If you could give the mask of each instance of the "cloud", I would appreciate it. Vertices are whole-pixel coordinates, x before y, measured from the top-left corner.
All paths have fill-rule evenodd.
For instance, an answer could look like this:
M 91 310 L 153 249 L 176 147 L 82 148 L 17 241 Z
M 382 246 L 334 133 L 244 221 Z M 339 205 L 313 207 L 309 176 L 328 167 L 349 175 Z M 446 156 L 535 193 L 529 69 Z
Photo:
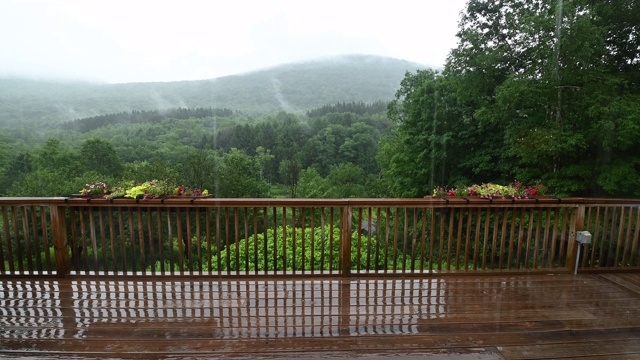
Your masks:
M 165 1 L 138 0 L 134 1 L 38 0 L 27 1 L 5 0 L 0 3 L 0 46 L 4 53 L 0 60 L 0 74 L 27 74 L 35 76 L 99 79 L 111 82 L 168 81 L 211 78 L 253 70 L 283 63 L 341 54 L 362 53 L 388 56 L 433 65 L 443 64 L 447 54 L 455 44 L 458 14 L 464 4 L 463 0 L 434 1 L 412 0 L 351 0 L 347 1 L 325 0 L 247 0 L 221 1 L 201 0 Z

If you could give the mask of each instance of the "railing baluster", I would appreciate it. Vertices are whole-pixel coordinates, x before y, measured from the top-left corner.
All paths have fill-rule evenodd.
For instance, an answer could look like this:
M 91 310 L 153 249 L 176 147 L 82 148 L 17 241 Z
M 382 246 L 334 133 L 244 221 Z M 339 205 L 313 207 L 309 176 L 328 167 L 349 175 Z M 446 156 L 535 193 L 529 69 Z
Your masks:
M 420 261 L 420 269 L 423 273 L 425 269 L 426 253 L 427 246 L 426 242 L 427 236 L 427 208 L 422 208 L 422 216 L 421 220 L 422 224 L 421 234 L 420 238 L 421 238 L 420 244 L 421 248 Z
M 429 241 L 429 255 L 428 259 L 429 267 L 429 273 L 432 273 L 434 269 L 434 255 L 436 232 L 436 212 L 434 208 L 431 208 L 430 236 Z
M 490 229 L 491 215 L 494 214 L 494 210 L 490 208 L 485 211 L 485 221 L 483 237 L 483 241 L 481 257 L 482 258 L 481 263 L 481 269 L 486 271 L 486 255 L 488 244 Z
M 618 224 L 618 232 L 614 259 L 612 264 L 609 266 L 618 267 L 620 263 L 620 254 L 623 250 L 623 247 L 625 243 L 623 235 L 624 233 L 624 223 L 626 218 L 625 211 L 625 207 L 620 207 L 620 215 Z
M 224 209 L 224 219 L 225 227 L 224 225 L 225 235 L 225 246 L 226 252 L 225 250 L 226 256 L 226 270 L 229 274 L 233 271 L 231 264 L 231 256 L 230 227 L 229 220 L 230 222 L 229 209 L 230 208 L 226 207 Z
M 523 246 L 525 234 L 525 220 L 527 212 L 525 208 L 521 209 L 520 223 L 518 233 L 518 237 L 516 263 L 515 269 L 522 269 L 522 262 L 521 264 L 522 255 L 524 251 Z
M 185 253 L 184 244 L 184 239 L 182 229 L 182 215 L 181 208 L 177 206 L 175 219 L 177 241 L 178 247 L 178 259 L 177 263 L 179 268 L 179 272 L 182 277 L 184 274 L 184 257 Z
M 287 233 L 286 218 L 287 220 L 286 209 L 287 209 L 284 205 L 282 208 L 282 227 L 283 231 L 282 238 L 282 272 L 286 274 L 287 268 Z M 273 270 L 277 270 L 277 267 Z M 303 233 L 303 237 L 304 239 L 304 235 Z
M 134 208 L 129 208 L 127 215 L 129 234 L 129 245 L 130 249 L 126 252 L 130 252 L 131 258 L 131 273 L 136 276 L 137 272 L 136 260 L 135 241 L 135 228 L 133 220 L 133 214 Z M 136 212 L 140 209 L 136 208 Z
M 146 275 L 146 262 L 145 247 L 144 226 L 142 218 L 142 212 L 140 207 L 137 211 L 137 220 L 138 240 L 140 255 L 139 257 L 140 261 L 140 269 L 142 276 Z M 144 210 L 148 210 L 148 208 Z
M 120 239 L 120 251 L 122 267 L 122 274 L 127 274 L 127 261 L 126 252 L 125 239 L 124 226 L 125 224 L 123 214 L 123 210 L 122 206 L 117 208 L 118 216 L 118 220 Z
M 259 273 L 258 246 L 259 248 L 258 239 L 258 211 L 257 207 L 253 207 L 254 230 L 253 231 L 254 250 L 253 255 L 254 275 L 257 275 Z
M 395 209 L 394 224 L 394 232 L 393 237 L 394 241 L 393 250 L 393 263 L 392 271 L 395 272 L 398 270 L 397 264 L 398 256 L 398 242 L 399 234 L 398 236 L 399 228 L 399 221 L 400 215 L 399 217 L 400 210 L 397 206 Z
M 100 234 L 101 244 L 102 248 L 101 249 L 103 265 L 103 269 L 105 276 L 108 272 L 107 249 L 106 242 L 105 223 L 104 219 L 103 210 L 100 208 L 98 208 L 99 214 L 99 222 Z
M 529 266 L 530 253 L 532 238 L 534 222 L 535 213 L 533 209 L 529 209 L 528 212 L 527 238 L 525 248 L 525 256 L 523 260 L 523 269 L 531 268 Z
M 310 254 L 311 252 L 310 264 L 311 274 L 315 274 L 316 273 L 315 268 L 315 233 L 316 229 L 315 224 L 315 207 L 311 207 L 311 214 L 310 243 L 311 241 L 310 247 L 311 245 Z M 293 226 L 293 232 L 295 235 L 295 226 Z M 295 237 L 294 240 L 295 242 Z M 295 262 L 294 265 L 295 267 Z
M 466 272 L 469 268 L 468 259 L 469 261 L 469 254 L 471 239 L 472 214 L 472 213 L 471 209 L 466 212 L 467 222 L 465 230 L 466 231 L 465 236 L 464 262 L 464 271 Z
M 241 270 L 240 261 L 240 230 L 239 209 L 235 207 L 233 211 L 234 215 L 234 243 L 233 241 L 235 252 L 234 251 L 235 261 L 235 267 L 236 275 L 239 275 Z
M 209 276 L 212 275 L 213 266 L 212 263 L 212 243 L 211 239 L 212 235 L 211 228 L 211 208 L 205 208 L 205 233 L 207 244 L 207 273 Z M 257 215 L 255 217 L 257 220 Z M 218 249 L 215 251 L 218 252 Z M 255 207 L 254 210 L 255 212 Z
M 409 240 L 409 234 L 408 236 L 409 228 L 409 208 L 404 207 L 403 210 L 403 216 L 404 220 L 403 225 L 403 237 L 402 244 L 403 242 L 402 257 L 402 272 L 406 274 L 407 266 L 407 248 Z
M 494 264 L 495 259 L 497 250 L 498 243 L 498 239 L 500 226 L 499 227 L 500 221 L 500 212 L 504 212 L 504 208 L 500 209 L 496 209 L 494 212 L 494 222 L 492 239 L 491 246 L 490 260 L 489 269 L 495 269 Z
M 376 236 L 375 255 L 375 272 L 376 274 L 380 272 L 380 255 L 382 242 L 381 231 L 381 225 L 382 211 L 380 207 L 375 208 L 376 215 L 375 232 Z
M 91 270 L 98 273 L 99 269 L 99 265 L 98 258 L 99 252 L 97 244 L 97 240 L 96 227 L 95 220 L 94 209 L 92 206 L 89 210 L 88 219 L 90 232 L 89 233 L 91 244 L 91 248 L 93 255 L 92 257 L 93 263 Z M 87 251 L 88 253 L 88 248 Z
M 266 207 L 264 207 L 263 210 L 263 257 L 264 265 L 263 270 L 265 274 L 268 274 L 268 255 L 267 257 L 268 251 L 268 211 Z
M 474 243 L 473 260 L 472 258 L 473 270 L 477 270 L 478 261 L 478 257 L 480 245 L 480 232 L 482 221 L 482 209 L 478 207 L 477 211 L 476 220 L 475 234 Z
M 193 275 L 194 271 L 193 264 L 193 243 L 192 239 L 193 235 L 191 227 L 191 220 L 192 208 L 186 208 L 184 212 L 185 216 L 186 238 L 182 240 L 186 243 L 186 251 L 185 255 L 188 261 L 187 264 L 187 270 L 190 275 Z
M 273 270 L 273 275 L 277 274 L 278 264 L 278 255 L 277 257 L 278 249 L 278 243 L 277 238 L 278 240 L 277 231 L 278 226 L 277 219 L 277 209 L 275 206 L 273 209 L 273 226 L 272 230 L 273 234 L 273 268 L 270 270 Z M 268 270 L 268 267 L 264 269 Z M 266 243 L 266 239 L 265 237 L 265 241 Z
M 389 269 L 389 263 L 388 265 L 389 255 L 389 247 L 390 225 L 390 216 L 391 208 L 387 206 L 385 213 L 386 211 L 385 222 L 385 227 L 384 260 L 384 274 L 388 273 Z
M 322 246 L 321 250 L 320 261 L 321 265 L 320 269 L 320 273 L 323 274 L 325 273 L 326 262 L 325 261 L 326 244 L 327 244 L 326 238 L 325 227 L 326 224 L 325 219 L 325 209 L 324 207 L 320 207 L 321 231 L 321 242 Z M 331 248 L 329 248 L 329 252 L 331 252 Z M 329 271 L 331 269 L 330 265 L 329 267 Z
M 20 237 L 18 216 L 17 215 L 18 211 L 16 206 L 12 206 L 11 211 L 13 227 L 13 235 L 15 242 L 15 246 L 17 258 L 19 274 L 23 275 L 24 273 L 23 257 L 22 252 L 22 247 L 20 243 Z
M 334 274 L 334 267 L 333 265 L 335 260 L 333 255 L 334 241 L 334 214 L 334 209 L 335 208 L 331 207 L 329 217 L 330 215 L 329 236 L 329 250 L 330 248 L 329 255 L 330 273 Z
M 216 226 L 215 232 L 216 242 L 216 250 L 217 270 L 218 276 L 222 275 L 222 267 L 221 248 L 222 250 L 221 243 L 221 227 L 220 208 L 216 208 L 215 216 Z M 266 240 L 266 233 L 265 238 Z M 266 255 L 265 260 L 266 262 Z M 228 272 L 228 266 L 227 269 Z
M 171 209 L 167 209 L 167 217 L 166 215 L 167 223 L 167 244 L 169 255 L 169 268 L 168 270 L 171 275 L 174 275 L 175 271 L 174 251 L 173 240 L 173 219 L 171 215 L 172 212 Z
M 447 245 L 446 268 L 447 270 L 451 270 L 452 250 L 454 239 L 454 228 L 455 212 L 456 208 L 450 208 L 449 211 L 449 223 L 447 241 Z M 442 268 L 439 270 L 443 270 Z
M 633 225 L 633 207 L 629 207 L 627 219 L 627 225 L 625 226 L 626 230 L 623 249 L 623 253 L 621 262 L 621 266 L 624 267 L 629 266 L 627 265 L 628 253 L 631 247 L 631 236 Z
M 558 233 L 558 228 L 559 224 L 558 223 L 560 219 L 560 209 L 556 208 L 554 211 L 554 220 L 552 236 L 551 243 L 551 251 L 549 265 L 551 267 L 555 267 L 555 260 L 556 254 L 558 247 L 557 241 Z
M 538 259 L 539 243 L 541 228 L 542 214 L 544 213 L 540 210 L 536 208 L 535 214 L 536 212 L 536 229 L 534 241 L 533 261 L 532 266 L 531 268 L 534 269 L 538 267 Z
M 306 273 L 305 272 L 306 256 L 306 243 L 305 239 L 306 229 L 306 208 L 302 206 L 301 211 L 301 252 L 300 256 L 301 260 L 301 264 L 300 269 L 302 274 Z
M 596 232 L 595 239 L 593 242 L 593 253 L 596 258 L 591 261 L 592 264 L 598 263 L 598 266 L 603 265 L 604 253 L 604 247 L 607 241 L 607 221 L 609 217 L 609 208 L 605 207 L 602 213 L 602 217 L 598 216 L 598 221 L 596 227 Z M 601 212 L 601 207 L 598 205 L 598 212 Z
M 22 224 L 22 232 L 24 240 L 24 247 L 26 259 L 26 266 L 25 273 L 29 274 L 33 274 L 33 261 L 31 247 L 31 238 L 29 234 L 29 218 L 27 214 L 27 206 L 20 206 L 20 221 Z
M 8 258 L 11 258 L 8 261 L 10 267 L 9 272 L 13 273 L 11 268 L 13 263 L 12 258 L 12 254 L 11 247 L 9 242 L 8 227 L 8 220 L 4 220 L 2 228 L 4 229 L 4 239 L 0 239 L 0 272 L 4 274 L 8 271 L 5 265 L 5 251 Z M 1 207 L 3 215 L 4 219 L 6 215 L 6 207 L 2 206 Z M 8 244 L 4 245 L 6 241 Z M 6 248 L 3 250 L 3 246 Z
M 40 218 L 45 255 L 45 260 L 46 270 L 49 274 L 53 272 L 50 253 L 50 249 L 49 234 L 47 230 L 49 222 L 47 220 L 47 215 L 48 207 L 41 206 Z M 2 251 L 1 250 L 1 241 L 0 243 L 0 261 L 2 261 L 3 271 L 4 269 L 4 261 L 1 255 Z
M 43 270 L 41 258 L 40 253 L 41 255 L 40 242 L 37 229 L 37 212 L 36 207 L 32 205 L 30 209 L 31 220 L 30 220 L 34 251 L 36 265 L 35 263 L 36 268 L 30 270 L 33 271 L 42 272 Z M 30 254 L 29 257 L 33 257 Z
M 573 219 L 573 213 L 570 208 L 565 208 L 563 212 L 562 228 L 560 246 L 560 251 L 559 256 L 560 266 L 573 266 L 571 265 L 567 265 L 565 249 L 566 249 L 568 241 L 569 241 L 567 231 L 571 224 L 571 219 Z
M 198 261 L 198 274 L 203 276 L 203 269 L 206 263 L 202 261 L 202 240 L 200 214 L 200 207 L 195 207 L 194 210 L 194 218 L 196 230 L 196 253 Z
M 356 260 L 357 258 L 356 265 L 356 271 L 359 272 L 361 271 L 361 267 L 362 253 L 361 249 L 362 241 L 362 208 L 358 208 L 358 214 L 356 223 L 357 225 L 357 245 L 356 253 L 357 255 Z
M 593 252 L 592 250 L 593 244 L 595 240 L 595 236 L 592 232 L 592 243 L 583 245 L 583 252 L 581 256 L 582 260 L 581 267 L 586 268 L 591 267 L 589 262 L 590 256 Z M 590 206 L 586 208 L 586 216 L 585 229 L 589 230 L 593 229 L 593 223 L 594 207 Z
M 456 238 L 455 262 L 454 270 L 460 270 L 460 256 L 462 243 L 463 221 L 466 209 L 458 209 L 458 224 Z M 450 270 L 450 268 L 447 269 Z
M 249 233 L 249 223 L 248 208 L 244 208 L 244 215 L 243 219 L 244 229 L 244 233 L 243 240 L 244 238 L 245 247 L 244 262 L 245 266 L 244 270 L 246 274 L 249 274 L 249 246 L 250 242 Z
M 371 273 L 372 267 L 371 261 L 372 249 L 372 243 L 373 239 L 372 232 L 373 227 L 372 218 L 372 208 L 368 206 L 367 211 L 367 247 L 366 266 L 366 270 Z M 377 262 L 375 266 L 377 270 Z M 324 256 L 324 253 L 321 255 Z
M 78 213 L 80 231 L 80 235 L 81 245 L 78 246 L 78 256 L 82 262 L 80 267 L 78 270 L 82 270 L 88 273 L 88 252 L 86 230 L 85 221 L 84 208 L 79 208 Z
M 445 227 L 447 214 L 449 213 L 450 208 L 439 208 L 440 220 L 439 229 L 438 246 L 439 246 L 438 250 L 437 259 L 436 263 L 438 271 L 441 271 L 443 267 L 444 255 L 443 253 L 444 251 Z
M 551 265 L 546 266 L 549 255 L 549 232 L 551 224 L 551 209 L 547 209 L 545 213 L 546 213 L 545 224 L 543 229 L 544 233 L 543 237 L 542 254 L 541 260 L 540 264 L 543 269 L 545 266 L 550 267 Z
M 115 275 L 118 271 L 117 261 L 116 250 L 115 238 L 116 230 L 115 232 L 114 217 L 113 208 L 109 206 L 108 210 L 109 220 L 110 246 L 110 250 L 112 258 L 112 270 Z
M 640 207 L 636 207 L 636 211 L 637 215 L 635 222 L 635 229 L 633 237 L 633 241 L 631 249 L 631 253 L 630 258 L 631 258 L 631 262 L 630 266 L 640 266 L 640 253 L 638 249 L 640 237 Z
M 616 237 L 615 235 L 617 232 L 619 217 L 618 216 L 618 209 L 615 207 L 611 207 L 612 217 L 611 216 L 610 231 L 608 241 L 608 248 L 606 262 L 606 266 L 609 267 L 613 266 L 614 260 L 613 255 L 614 257 L 614 252 L 617 246 L 617 242 L 615 241 Z

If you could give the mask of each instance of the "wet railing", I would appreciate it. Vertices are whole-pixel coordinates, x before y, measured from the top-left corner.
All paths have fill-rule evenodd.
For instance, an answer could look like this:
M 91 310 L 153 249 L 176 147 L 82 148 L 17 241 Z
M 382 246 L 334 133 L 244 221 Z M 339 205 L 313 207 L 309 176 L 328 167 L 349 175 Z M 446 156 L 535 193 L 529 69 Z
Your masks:
M 194 276 L 396 276 L 403 276 L 451 273 L 488 273 L 573 272 L 577 262 L 579 271 L 640 269 L 639 237 L 640 227 L 640 200 L 598 199 L 559 199 L 549 198 L 518 200 L 466 198 L 384 199 L 191 199 L 179 198 L 160 200 L 45 198 L 0 198 L 0 275 L 13 275 Z M 576 241 L 576 232 L 590 231 L 591 244 L 581 245 Z

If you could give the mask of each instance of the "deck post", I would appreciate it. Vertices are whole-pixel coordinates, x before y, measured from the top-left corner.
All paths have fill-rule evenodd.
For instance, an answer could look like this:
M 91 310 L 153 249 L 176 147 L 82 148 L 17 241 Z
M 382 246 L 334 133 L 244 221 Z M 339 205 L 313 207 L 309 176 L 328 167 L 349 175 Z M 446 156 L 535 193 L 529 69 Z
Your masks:
M 346 205 L 340 210 L 342 211 L 340 231 L 340 263 L 341 273 L 343 277 L 350 277 L 351 273 L 351 244 L 352 214 L 352 208 L 350 205 Z
M 53 203 L 50 208 L 52 224 L 52 228 L 54 247 L 56 266 L 56 272 L 58 277 L 63 277 L 69 273 L 69 254 L 67 242 L 67 233 L 66 224 L 65 207 Z
M 568 239 L 566 258 L 566 262 L 565 265 L 566 269 L 574 273 L 574 269 L 577 261 L 579 261 L 577 254 L 578 247 L 579 245 L 576 240 L 577 232 L 584 230 L 584 224 L 585 212 L 586 208 L 584 204 L 577 205 L 576 211 L 574 211 L 571 218 L 570 231 Z

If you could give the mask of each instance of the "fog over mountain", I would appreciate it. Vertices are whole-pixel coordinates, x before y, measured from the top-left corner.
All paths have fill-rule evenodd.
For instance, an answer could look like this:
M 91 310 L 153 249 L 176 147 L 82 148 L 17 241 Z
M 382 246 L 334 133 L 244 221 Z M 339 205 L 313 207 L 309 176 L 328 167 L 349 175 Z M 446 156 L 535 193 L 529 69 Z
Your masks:
M 428 67 L 423 65 L 397 59 L 366 55 L 350 55 L 305 62 L 286 64 L 242 74 L 206 80 L 189 81 L 110 84 L 78 81 L 44 80 L 17 78 L 0 78 L 0 125 L 39 125 L 55 124 L 80 118 L 125 111 L 165 109 L 183 107 L 202 107 L 225 108 L 253 115 L 261 115 L 280 111 L 300 113 L 325 105 L 341 102 L 370 102 L 391 100 L 406 72 Z

